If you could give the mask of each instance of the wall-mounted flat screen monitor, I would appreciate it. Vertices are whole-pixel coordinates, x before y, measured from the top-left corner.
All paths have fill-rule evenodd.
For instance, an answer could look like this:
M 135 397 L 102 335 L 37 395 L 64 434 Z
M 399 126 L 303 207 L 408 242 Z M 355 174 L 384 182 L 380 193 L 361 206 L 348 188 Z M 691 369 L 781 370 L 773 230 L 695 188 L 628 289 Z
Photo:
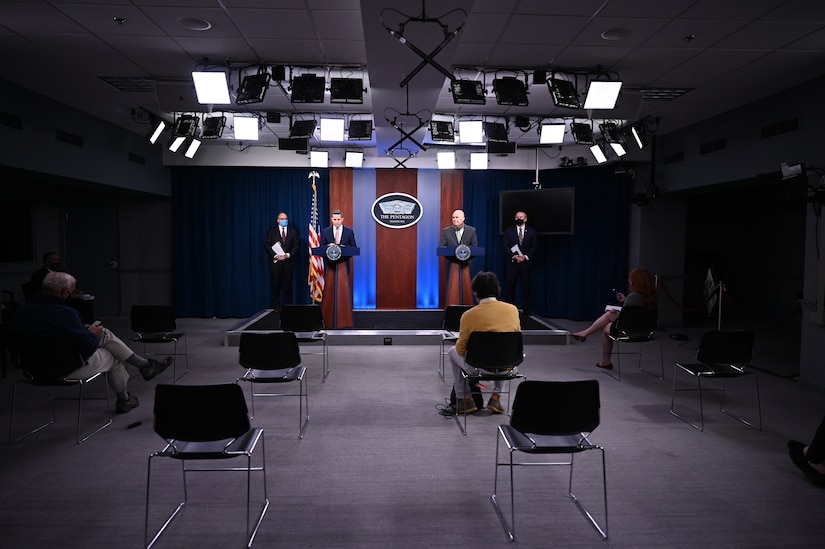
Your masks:
M 513 224 L 516 212 L 523 211 L 527 214 L 527 225 L 533 228 L 541 235 L 574 235 L 574 187 L 529 190 L 521 190 L 501 191 L 500 196 L 500 232 L 504 233 L 504 228 Z

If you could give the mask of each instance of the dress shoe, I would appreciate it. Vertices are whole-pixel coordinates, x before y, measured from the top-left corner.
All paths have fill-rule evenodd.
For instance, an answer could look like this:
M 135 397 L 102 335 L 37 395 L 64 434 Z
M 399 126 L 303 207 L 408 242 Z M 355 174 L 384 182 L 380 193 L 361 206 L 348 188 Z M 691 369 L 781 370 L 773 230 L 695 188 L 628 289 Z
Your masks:
M 599 368 L 608 370 L 612 370 L 613 368 L 612 362 L 605 365 L 602 365 L 598 363 L 596 363 L 596 366 Z
M 116 402 L 116 413 L 121 414 L 127 413 L 133 409 L 139 406 L 138 398 L 134 395 L 130 395 L 128 399 L 118 399 Z
M 586 336 L 577 335 L 575 334 L 571 334 L 571 337 L 575 340 L 579 342 L 585 342 L 586 340 Z
M 149 359 L 149 366 L 139 369 L 145 381 L 150 381 L 165 370 L 173 361 L 173 357 L 169 356 L 162 361 L 158 361 L 154 359 Z

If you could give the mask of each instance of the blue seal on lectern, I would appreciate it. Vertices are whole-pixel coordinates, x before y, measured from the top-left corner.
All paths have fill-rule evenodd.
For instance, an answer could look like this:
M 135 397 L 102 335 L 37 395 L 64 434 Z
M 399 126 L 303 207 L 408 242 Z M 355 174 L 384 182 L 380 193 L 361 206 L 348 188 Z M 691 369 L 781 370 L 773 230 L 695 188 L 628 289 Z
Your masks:
M 336 261 L 340 259 L 342 255 L 342 251 L 340 245 L 332 243 L 333 244 L 329 244 L 326 250 L 326 257 L 332 261 Z
M 461 261 L 467 261 L 471 255 L 471 251 L 468 245 L 460 244 L 462 245 L 457 246 L 455 252 L 455 257 Z

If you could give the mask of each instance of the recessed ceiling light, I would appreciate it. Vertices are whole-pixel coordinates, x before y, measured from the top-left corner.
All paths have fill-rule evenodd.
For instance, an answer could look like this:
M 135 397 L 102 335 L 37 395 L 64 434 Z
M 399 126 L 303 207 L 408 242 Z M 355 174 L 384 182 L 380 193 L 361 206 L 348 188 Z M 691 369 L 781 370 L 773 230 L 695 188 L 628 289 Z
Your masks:
M 601 33 L 601 38 L 605 40 L 612 41 L 620 40 L 626 38 L 632 34 L 632 30 L 625 28 L 614 28 L 612 29 L 608 29 Z
M 189 30 L 198 31 L 205 31 L 211 29 L 212 25 L 210 22 L 202 19 L 191 17 L 181 17 L 176 20 L 178 24 L 185 28 Z

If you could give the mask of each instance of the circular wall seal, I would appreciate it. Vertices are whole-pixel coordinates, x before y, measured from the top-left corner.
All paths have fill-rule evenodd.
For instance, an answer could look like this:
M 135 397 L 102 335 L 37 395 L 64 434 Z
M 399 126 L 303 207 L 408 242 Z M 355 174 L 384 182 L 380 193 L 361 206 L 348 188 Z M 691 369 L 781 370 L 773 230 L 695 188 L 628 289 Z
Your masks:
M 400 229 L 410 227 L 416 224 L 421 218 L 423 214 L 423 207 L 416 197 L 404 193 L 389 193 L 377 198 L 372 206 L 372 215 L 376 222 L 383 226 L 394 229 Z

